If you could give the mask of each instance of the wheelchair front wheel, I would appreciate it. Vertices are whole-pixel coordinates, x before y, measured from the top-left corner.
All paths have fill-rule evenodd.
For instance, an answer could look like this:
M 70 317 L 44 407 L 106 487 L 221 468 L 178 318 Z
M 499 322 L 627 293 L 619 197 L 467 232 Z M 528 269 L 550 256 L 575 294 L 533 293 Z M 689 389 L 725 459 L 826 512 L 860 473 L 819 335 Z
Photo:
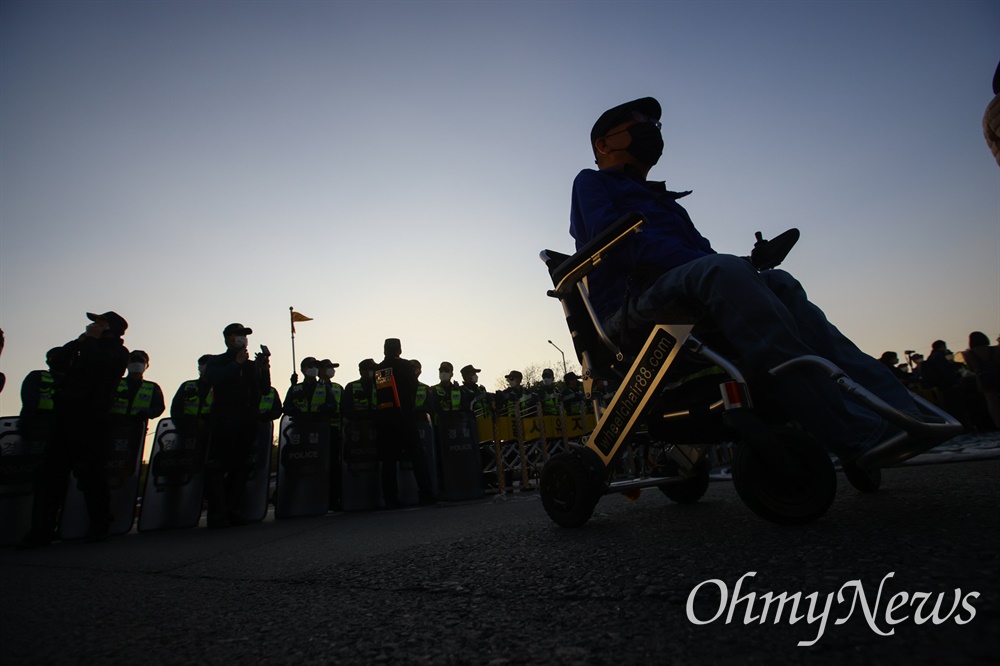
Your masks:
M 579 527 L 586 523 L 592 515 L 600 496 L 593 474 L 579 454 L 575 452 L 564 452 L 550 458 L 542 470 L 539 485 L 542 503 L 546 512 L 553 521 L 564 527 Z
M 736 447 L 732 472 L 733 482 L 739 496 L 749 509 L 764 519 L 778 524 L 793 525 L 806 524 L 817 520 L 825 514 L 834 501 L 837 488 L 836 470 L 826 451 L 815 440 L 796 432 L 781 431 L 769 442 L 744 443 Z

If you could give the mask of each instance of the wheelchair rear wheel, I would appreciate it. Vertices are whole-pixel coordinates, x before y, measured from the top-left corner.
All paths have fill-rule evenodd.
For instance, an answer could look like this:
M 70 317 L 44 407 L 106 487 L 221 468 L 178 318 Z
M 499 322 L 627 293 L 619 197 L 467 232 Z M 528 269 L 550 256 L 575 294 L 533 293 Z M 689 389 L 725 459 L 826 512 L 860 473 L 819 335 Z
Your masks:
M 600 493 L 592 472 L 577 452 L 564 452 L 550 458 L 542 470 L 539 486 L 543 506 L 551 519 L 562 527 L 580 527 L 589 520 L 600 497 Z
M 745 505 L 759 516 L 771 522 L 787 525 L 807 524 L 823 516 L 834 501 L 837 487 L 836 471 L 830 458 L 824 449 L 812 439 L 793 431 L 779 431 L 770 442 L 744 443 L 736 447 L 732 473 L 734 486 Z

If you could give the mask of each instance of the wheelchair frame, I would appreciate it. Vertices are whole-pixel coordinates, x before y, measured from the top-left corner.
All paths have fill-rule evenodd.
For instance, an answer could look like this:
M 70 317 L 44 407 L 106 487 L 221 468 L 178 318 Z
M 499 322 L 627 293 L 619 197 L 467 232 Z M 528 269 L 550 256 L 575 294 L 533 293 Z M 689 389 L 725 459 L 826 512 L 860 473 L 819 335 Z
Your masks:
M 635 433 L 646 408 L 658 396 L 668 372 L 682 351 L 689 352 L 721 369 L 727 378 L 720 383 L 721 398 L 709 407 L 709 412 L 721 412 L 726 422 L 746 438 L 759 437 L 762 425 L 753 415 L 751 396 L 744 376 L 733 363 L 692 336 L 693 324 L 655 324 L 632 363 L 603 327 L 590 300 L 587 276 L 608 257 L 614 247 L 634 234 L 641 233 L 644 221 L 638 212 L 625 215 L 570 257 L 547 249 L 539 254 L 549 269 L 554 287 L 547 295 L 560 300 L 582 369 L 582 381 L 586 398 L 593 401 L 598 422 L 584 444 L 571 453 L 583 459 L 587 472 L 576 469 L 568 474 L 582 487 L 565 492 L 583 494 L 584 516 L 561 520 L 551 511 L 553 484 L 546 488 L 544 468 L 541 486 L 543 502 L 551 517 L 561 524 L 573 526 L 586 521 L 599 495 L 661 485 L 670 497 L 669 484 L 696 484 L 696 477 L 702 473 L 707 488 L 707 471 L 699 464 L 707 445 L 676 444 L 665 449 L 679 470 L 676 476 L 607 481 L 607 473 Z M 937 423 L 923 422 L 892 407 L 852 380 L 834 364 L 818 356 L 801 356 L 769 370 L 774 377 L 792 371 L 806 364 L 821 368 L 846 394 L 901 428 L 902 433 L 868 451 L 844 469 L 852 483 L 861 490 L 876 490 L 879 482 L 878 468 L 899 463 L 962 431 L 962 427 L 954 418 L 918 396 L 913 396 L 919 407 Z M 825 480 L 824 496 L 808 516 L 782 516 L 782 510 L 761 513 L 742 491 L 741 495 L 754 511 L 775 522 L 808 522 L 821 516 L 832 502 L 837 485 L 829 455 L 820 449 L 830 465 L 828 470 L 815 455 L 806 465 Z M 623 378 L 610 403 L 603 409 L 593 394 L 594 380 L 610 372 Z M 663 415 L 665 421 L 690 417 L 689 409 Z M 548 465 L 577 464 L 557 456 Z

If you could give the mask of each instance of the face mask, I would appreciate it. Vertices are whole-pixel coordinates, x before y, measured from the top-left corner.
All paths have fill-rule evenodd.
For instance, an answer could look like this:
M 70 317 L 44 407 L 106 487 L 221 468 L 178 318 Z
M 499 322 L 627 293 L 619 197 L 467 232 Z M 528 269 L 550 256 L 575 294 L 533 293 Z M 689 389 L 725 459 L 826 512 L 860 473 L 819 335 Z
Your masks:
M 319 370 L 316 368 L 308 368 L 304 370 L 305 377 L 314 378 L 318 376 Z
M 237 348 L 244 348 L 248 345 L 248 340 L 246 336 L 236 336 L 234 339 L 234 343 Z
M 509 381 L 511 388 L 516 388 L 520 386 L 521 380 L 519 379 L 511 379 L 513 380 L 509 380 Z
M 626 128 L 631 138 L 631 143 L 625 150 L 642 164 L 650 167 L 656 164 L 663 152 L 664 144 L 660 130 L 650 123 L 638 123 Z
M 547 378 L 543 378 L 543 384 L 546 386 L 551 386 L 554 382 L 553 378 L 551 378 L 545 377 Z
M 325 371 L 325 376 L 328 378 L 333 378 L 335 374 L 335 369 L 331 368 L 330 368 Z
M 136 362 L 128 364 L 127 369 L 130 374 L 142 374 L 145 369 L 145 364 L 141 362 Z
M 439 373 L 439 377 L 440 381 L 445 382 L 449 382 L 453 376 L 452 373 L 443 371 Z

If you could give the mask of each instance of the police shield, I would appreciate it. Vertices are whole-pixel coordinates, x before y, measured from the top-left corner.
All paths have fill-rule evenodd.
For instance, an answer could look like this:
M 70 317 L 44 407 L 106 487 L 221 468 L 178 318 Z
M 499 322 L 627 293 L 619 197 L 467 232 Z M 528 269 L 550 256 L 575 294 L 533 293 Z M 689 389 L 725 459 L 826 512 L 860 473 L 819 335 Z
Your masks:
M 34 485 L 39 474 L 44 457 L 45 439 L 41 437 L 34 437 L 31 442 L 17 431 L 17 417 L 3 417 L 0 421 L 0 545 L 11 545 L 19 542 L 31 528 Z
M 437 450 L 435 430 L 430 421 L 429 415 L 422 413 L 416 415 L 418 439 L 418 444 L 424 456 L 429 478 L 431 490 L 434 496 L 438 496 L 440 492 L 439 464 Z M 413 488 L 417 490 L 415 475 L 413 481 Z M 412 462 L 409 467 L 412 471 Z
M 274 428 L 273 421 L 263 421 L 259 426 L 250 473 L 245 489 L 243 505 L 245 520 L 252 522 L 258 522 L 263 520 L 267 514 L 271 467 Z
M 187 528 L 196 526 L 200 518 L 204 485 L 204 466 L 209 434 L 207 426 L 196 422 L 176 424 L 169 417 L 159 420 L 156 428 L 153 449 L 147 473 L 138 525 L 139 532 L 175 528 Z
M 379 456 L 378 452 L 377 433 L 373 424 L 366 420 L 352 420 L 344 418 L 342 429 L 343 436 L 341 469 L 342 491 L 342 507 L 344 511 L 360 511 L 378 508 L 380 500 Z
M 112 518 L 109 530 L 111 535 L 122 535 L 130 532 L 135 520 L 141 456 L 146 431 L 144 422 L 124 422 L 113 425 L 105 451 L 103 466 L 110 492 L 110 511 Z M 82 538 L 87 534 L 90 522 L 83 493 L 77 471 L 75 470 L 70 476 L 60 527 L 60 535 L 62 539 Z
M 482 472 L 482 462 L 478 440 L 476 424 L 471 414 L 463 412 L 445 412 L 440 414 L 437 431 L 442 459 L 444 494 L 447 501 L 460 501 L 480 498 L 484 496 Z
M 275 510 L 275 519 L 326 514 L 329 507 L 329 450 L 330 422 L 326 419 L 306 420 L 283 415 L 280 425 L 279 461 Z

